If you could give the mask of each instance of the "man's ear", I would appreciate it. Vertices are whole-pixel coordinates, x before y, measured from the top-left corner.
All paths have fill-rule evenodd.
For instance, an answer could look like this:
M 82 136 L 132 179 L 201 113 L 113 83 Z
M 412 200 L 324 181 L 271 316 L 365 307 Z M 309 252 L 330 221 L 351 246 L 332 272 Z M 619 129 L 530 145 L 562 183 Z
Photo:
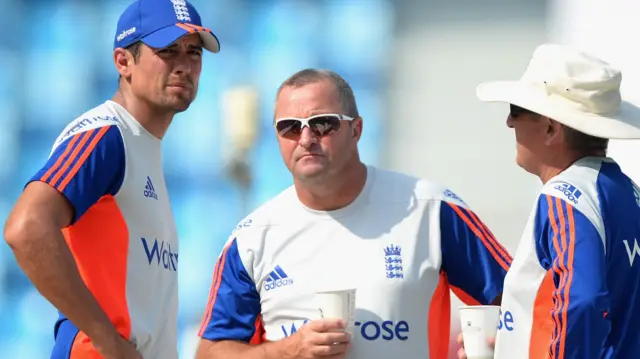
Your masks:
M 352 137 L 354 137 L 358 142 L 361 137 L 363 129 L 363 121 L 361 117 L 357 117 L 357 118 L 353 120 L 351 124 L 352 132 Z
M 113 55 L 114 63 L 118 72 L 124 79 L 129 80 L 131 76 L 132 68 L 134 64 L 134 58 L 130 52 L 122 48 L 115 48 Z
M 554 144 L 564 136 L 563 128 L 562 124 L 558 122 L 547 117 L 541 117 L 541 120 L 545 122 L 545 144 L 548 145 Z

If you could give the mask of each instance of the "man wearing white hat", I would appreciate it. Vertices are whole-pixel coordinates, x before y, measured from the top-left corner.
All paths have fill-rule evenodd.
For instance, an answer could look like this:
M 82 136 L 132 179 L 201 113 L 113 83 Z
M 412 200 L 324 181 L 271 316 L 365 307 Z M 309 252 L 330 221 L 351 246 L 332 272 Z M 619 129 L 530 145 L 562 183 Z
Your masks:
M 606 154 L 608 139 L 640 139 L 640 109 L 620 98 L 621 73 L 603 61 L 568 47 L 557 45 L 542 45 L 535 51 L 526 71 L 519 81 L 486 83 L 478 86 L 478 96 L 482 101 L 508 103 L 512 107 L 506 125 L 514 129 L 517 145 L 517 164 L 541 179 L 543 187 L 533 208 L 511 267 L 506 277 L 502 302 L 502 317 L 509 317 L 509 326 L 502 321 L 496 338 L 495 359 L 546 358 L 630 358 L 640 356 L 640 196 L 640 190 Z

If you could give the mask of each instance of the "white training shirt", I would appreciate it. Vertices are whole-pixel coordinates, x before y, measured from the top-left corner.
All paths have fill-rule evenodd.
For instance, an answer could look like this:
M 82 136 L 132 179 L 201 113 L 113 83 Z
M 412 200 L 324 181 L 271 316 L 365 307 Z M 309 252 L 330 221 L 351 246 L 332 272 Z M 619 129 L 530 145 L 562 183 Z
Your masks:
M 112 101 L 107 101 L 84 114 L 69 124 L 55 142 L 48 161 L 29 181 L 42 181 L 62 193 L 74 207 L 73 223 L 62 231 L 74 257 L 83 280 L 122 336 L 135 342 L 143 357 L 158 359 L 177 359 L 178 263 L 178 242 L 176 229 L 163 176 L 161 154 L 161 141 L 146 131 L 123 107 Z M 63 358 L 65 349 L 84 357 L 96 354 L 91 343 L 66 317 L 62 312 L 55 328 L 54 358 Z
M 511 259 L 506 251 L 478 218 L 454 193 L 439 185 L 398 173 L 368 167 L 366 186 L 356 200 L 346 207 L 328 212 L 311 210 L 300 203 L 293 187 L 287 189 L 243 220 L 232 233 L 215 267 L 211 292 L 200 335 L 207 340 L 232 340 L 255 344 L 267 341 L 278 341 L 294 333 L 308 321 L 319 318 L 319 311 L 314 302 L 314 294 L 317 289 L 356 288 L 356 317 L 354 343 L 347 356 L 351 359 L 401 358 L 406 359 L 419 358 L 446 359 L 448 355 L 450 318 L 450 288 L 468 303 L 491 303 L 502 291 L 503 280 Z
M 600 157 L 588 157 L 578 161 L 544 185 L 533 209 L 506 279 L 502 301 L 502 316 L 497 337 L 495 359 L 528 358 L 575 359 L 619 359 L 640 357 L 640 254 L 640 189 L 624 174 L 612 159 Z

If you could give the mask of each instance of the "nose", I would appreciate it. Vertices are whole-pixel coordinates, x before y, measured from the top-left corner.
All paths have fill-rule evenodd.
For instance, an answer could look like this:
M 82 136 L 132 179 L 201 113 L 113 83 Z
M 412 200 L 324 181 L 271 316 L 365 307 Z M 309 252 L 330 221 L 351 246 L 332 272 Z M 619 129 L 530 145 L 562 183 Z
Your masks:
M 192 62 L 187 51 L 183 51 L 181 50 L 175 60 L 174 71 L 178 74 L 190 74 L 192 71 Z
M 304 127 L 301 132 L 300 136 L 299 141 L 298 140 L 300 146 L 306 149 L 308 149 L 314 144 L 316 144 L 318 139 L 316 135 L 311 131 L 309 127 Z
M 508 114 L 506 122 L 507 127 L 512 128 L 514 128 L 514 120 L 512 116 Z

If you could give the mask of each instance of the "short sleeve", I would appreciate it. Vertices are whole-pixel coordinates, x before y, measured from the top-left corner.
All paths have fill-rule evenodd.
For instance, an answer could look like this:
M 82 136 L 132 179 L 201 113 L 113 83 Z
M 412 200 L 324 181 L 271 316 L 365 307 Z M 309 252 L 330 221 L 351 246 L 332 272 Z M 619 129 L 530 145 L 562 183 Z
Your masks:
M 505 248 L 497 241 L 489 229 L 474 212 L 464 206 L 442 201 L 440 211 L 440 221 L 441 243 L 443 262 L 443 269 L 454 292 L 462 301 L 468 304 L 490 304 L 503 292 L 504 279 L 511 264 L 512 258 Z
M 125 156 L 124 145 L 119 128 L 114 125 L 91 129 L 74 135 L 55 147 L 44 166 L 27 182 L 42 181 L 54 188 L 66 197 L 73 206 L 74 211 L 73 224 L 94 204 L 102 197 L 106 195 L 115 195 L 119 190 L 124 177 L 125 167 Z
M 215 266 L 212 285 L 202 325 L 198 335 L 204 339 L 215 341 L 220 340 L 231 340 L 255 344 L 261 341 L 263 328 L 260 315 L 261 311 L 260 297 L 254 282 L 245 268 L 238 247 L 237 239 L 233 238 L 224 248 Z

